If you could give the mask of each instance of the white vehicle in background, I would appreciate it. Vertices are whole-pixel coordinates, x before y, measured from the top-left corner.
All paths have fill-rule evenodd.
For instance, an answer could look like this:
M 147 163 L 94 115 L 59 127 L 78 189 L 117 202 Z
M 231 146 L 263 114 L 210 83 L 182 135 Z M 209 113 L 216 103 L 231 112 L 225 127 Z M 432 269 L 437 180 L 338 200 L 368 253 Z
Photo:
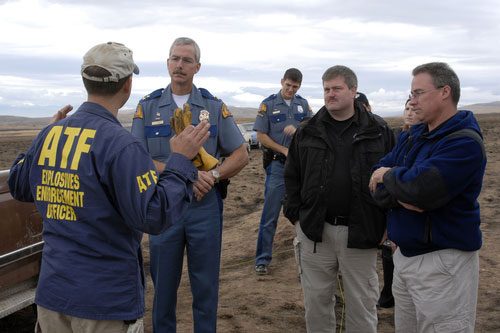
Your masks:
M 245 143 L 247 151 L 248 152 L 252 151 L 251 150 L 251 145 L 252 139 L 250 135 L 247 131 L 241 124 L 237 124 L 238 127 L 245 140 Z
M 257 132 L 254 130 L 253 129 L 254 123 L 242 123 L 241 125 L 243 126 L 246 131 L 250 134 L 251 140 L 250 144 L 251 148 L 259 148 L 260 146 L 260 144 L 257 139 Z

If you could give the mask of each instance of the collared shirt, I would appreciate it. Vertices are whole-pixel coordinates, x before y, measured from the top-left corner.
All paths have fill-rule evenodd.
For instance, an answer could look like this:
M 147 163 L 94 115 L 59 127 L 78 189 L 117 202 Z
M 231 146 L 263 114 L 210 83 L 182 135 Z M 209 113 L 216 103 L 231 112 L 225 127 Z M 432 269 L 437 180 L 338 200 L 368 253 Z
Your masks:
M 308 116 L 308 117 L 312 116 L 312 112 L 307 101 L 298 95 L 295 95 L 291 101 L 290 106 L 282 99 L 281 90 L 278 94 L 274 94 L 262 101 L 254 125 L 254 130 L 267 134 L 272 140 L 281 145 L 288 148 L 292 137 L 285 135 L 283 131 L 286 126 L 291 125 L 297 127 L 304 117 Z
M 151 93 L 139 102 L 132 126 L 132 134 L 141 140 L 154 160 L 165 161 L 171 153 L 169 141 L 175 134 L 170 124 L 170 119 L 178 106 L 173 99 L 170 85 L 164 89 L 160 89 Z M 205 150 L 214 157 L 218 158 L 222 155 L 228 155 L 243 144 L 244 140 L 231 115 L 222 101 L 214 97 L 206 90 L 197 88 L 194 84 L 191 93 L 187 102 L 190 106 L 192 117 L 192 123 L 195 127 L 203 117 L 207 117 L 211 125 L 209 138 L 204 145 Z

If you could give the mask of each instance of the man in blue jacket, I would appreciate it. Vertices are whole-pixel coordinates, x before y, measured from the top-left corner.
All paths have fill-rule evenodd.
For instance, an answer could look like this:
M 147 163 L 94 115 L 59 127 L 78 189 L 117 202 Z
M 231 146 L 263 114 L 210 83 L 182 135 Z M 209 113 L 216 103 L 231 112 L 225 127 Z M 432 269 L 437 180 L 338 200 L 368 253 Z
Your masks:
M 71 107 L 64 108 L 52 119 L 57 121 L 42 130 L 25 154 L 19 155 L 11 169 L 8 182 L 13 197 L 22 201 L 34 201 L 44 220 L 43 229 L 44 245 L 41 268 L 35 301 L 38 306 L 38 322 L 43 332 L 142 332 L 142 319 L 145 309 L 144 299 L 145 279 L 141 249 L 142 231 L 158 235 L 177 221 L 190 204 L 193 193 L 193 183 L 197 181 L 197 171 L 191 161 L 208 137 L 209 124 L 205 122 L 196 127 L 189 126 L 169 144 L 173 154 L 158 169 L 140 141 L 123 128 L 115 116 L 129 98 L 132 86 L 132 73 L 138 74 L 139 70 L 132 59 L 132 51 L 119 43 L 109 42 L 92 47 L 85 55 L 81 71 L 88 98 L 71 117 L 65 118 Z
M 396 332 L 428 332 L 433 331 L 474 332 L 478 286 L 479 266 L 478 251 L 481 247 L 480 212 L 477 200 L 480 193 L 486 164 L 486 158 L 479 126 L 471 111 L 456 111 L 460 95 L 459 79 L 453 70 L 445 63 L 428 63 L 414 68 L 411 89 L 410 104 L 422 124 L 416 125 L 400 136 L 395 148 L 380 161 L 372 175 L 369 185 L 375 199 L 380 205 L 388 208 L 388 236 L 398 247 L 394 255 L 394 272 L 393 291 L 395 302 L 395 322 Z

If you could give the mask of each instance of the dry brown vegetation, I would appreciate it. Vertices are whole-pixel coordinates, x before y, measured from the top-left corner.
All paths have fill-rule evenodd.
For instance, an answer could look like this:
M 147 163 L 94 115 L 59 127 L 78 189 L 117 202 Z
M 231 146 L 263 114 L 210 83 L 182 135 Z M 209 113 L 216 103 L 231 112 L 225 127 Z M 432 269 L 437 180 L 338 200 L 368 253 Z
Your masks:
M 264 198 L 264 171 L 262 167 L 261 154 L 259 150 L 252 150 L 250 157 L 250 164 L 238 175 L 233 178 L 229 187 L 229 195 L 224 204 L 224 223 L 218 317 L 218 332 L 305 332 L 304 313 L 304 304 L 292 247 L 294 229 L 285 218 L 281 217 L 279 222 L 274 245 L 274 258 L 270 266 L 270 274 L 266 276 L 256 276 L 253 270 L 253 260 L 258 233 L 259 221 Z M 498 203 L 500 192 L 500 115 L 477 115 L 484 134 L 488 161 L 483 189 L 480 199 L 482 218 L 483 246 L 480 252 L 480 280 L 476 328 L 476 332 L 500 332 L 500 245 L 497 240 L 500 229 L 497 219 L 500 214 L 500 207 Z M 179 290 L 178 305 L 178 332 L 192 332 L 192 316 L 189 280 L 185 271 Z M 18 153 L 26 150 L 33 137 L 5 137 L 0 134 L 1 159 L 0 168 L 8 168 Z M 379 332 L 393 332 L 393 309 L 379 309 Z M 146 298 L 147 312 L 145 318 L 146 332 L 151 332 L 152 284 L 148 274 L 148 288 Z M 11 325 L 8 331 L 15 332 L 23 331 L 22 326 L 11 326 L 29 322 L 25 316 L 9 318 Z M 149 264 L 147 237 L 144 237 L 144 251 L 147 269 Z M 388 122 L 393 126 L 398 126 L 401 122 L 401 118 L 388 118 Z M 341 317 L 341 301 L 337 307 L 338 318 Z M 238 122 L 253 121 L 252 118 Z M 26 330 L 32 332 L 31 324 Z

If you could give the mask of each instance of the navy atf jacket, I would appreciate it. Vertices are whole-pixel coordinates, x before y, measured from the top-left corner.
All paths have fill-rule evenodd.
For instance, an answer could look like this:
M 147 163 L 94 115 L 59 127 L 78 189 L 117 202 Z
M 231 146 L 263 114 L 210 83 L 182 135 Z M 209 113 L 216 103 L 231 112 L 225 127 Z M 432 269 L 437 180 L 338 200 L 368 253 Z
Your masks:
M 163 231 L 180 217 L 191 201 L 193 183 L 197 178 L 197 170 L 188 159 L 179 154 L 172 154 L 163 173 L 158 175 L 151 158 L 141 143 L 128 132 L 109 111 L 97 104 L 86 102 L 71 116 L 43 129 L 25 154 L 21 154 L 11 168 L 8 183 L 13 197 L 22 201 L 34 201 L 44 220 L 43 231 L 44 247 L 35 303 L 48 309 L 77 317 L 98 320 L 133 320 L 143 316 L 145 282 L 141 251 L 142 232 L 159 233 Z
M 478 250 L 482 244 L 480 226 L 480 212 L 477 200 L 481 190 L 486 163 L 486 157 L 480 128 L 471 111 L 459 111 L 456 115 L 429 133 L 426 124 L 415 125 L 407 131 L 401 133 L 393 151 L 384 157 L 374 169 L 381 167 L 392 167 L 384 176 L 384 185 L 380 185 L 373 196 L 381 206 L 392 207 L 388 213 L 388 237 L 398 245 L 403 255 L 414 256 L 442 249 L 452 248 L 467 251 Z M 408 210 L 397 204 L 396 199 L 424 209 L 423 213 Z

